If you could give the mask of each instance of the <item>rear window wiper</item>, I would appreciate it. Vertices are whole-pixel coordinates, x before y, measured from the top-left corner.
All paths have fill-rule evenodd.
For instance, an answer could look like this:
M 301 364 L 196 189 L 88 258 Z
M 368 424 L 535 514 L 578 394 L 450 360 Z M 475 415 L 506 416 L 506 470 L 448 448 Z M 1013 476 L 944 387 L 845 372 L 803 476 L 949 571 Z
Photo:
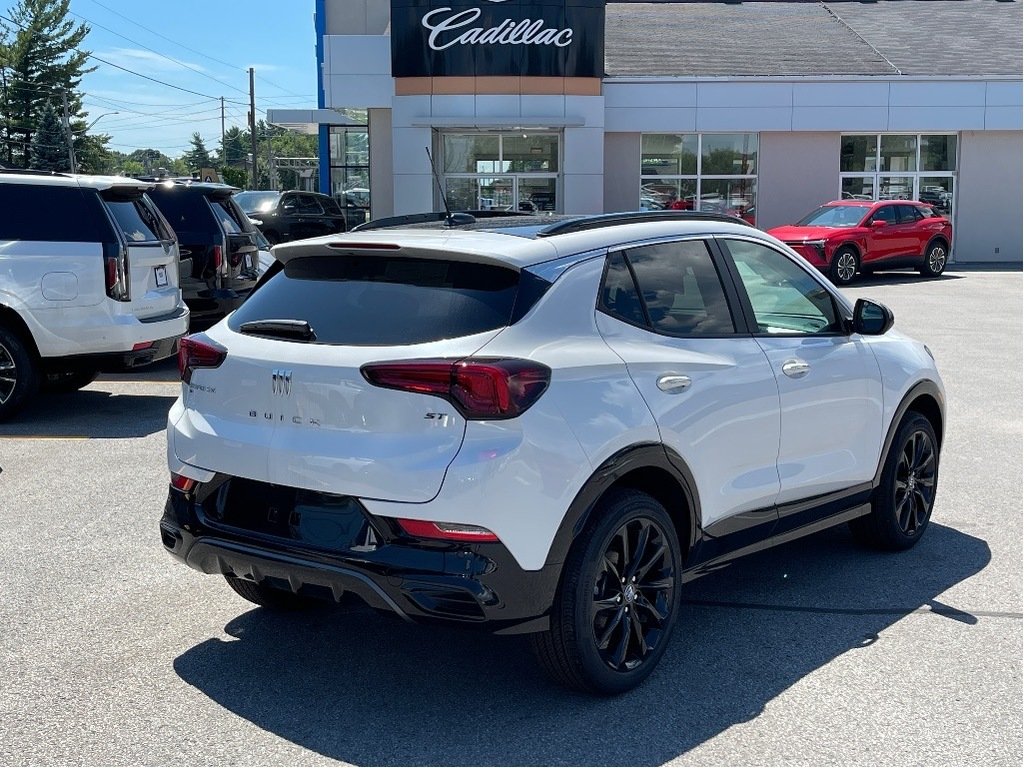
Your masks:
M 306 342 L 312 342 L 316 340 L 316 334 L 307 321 L 290 319 L 268 319 L 245 322 L 239 326 L 240 332 L 246 334 L 274 337 Z

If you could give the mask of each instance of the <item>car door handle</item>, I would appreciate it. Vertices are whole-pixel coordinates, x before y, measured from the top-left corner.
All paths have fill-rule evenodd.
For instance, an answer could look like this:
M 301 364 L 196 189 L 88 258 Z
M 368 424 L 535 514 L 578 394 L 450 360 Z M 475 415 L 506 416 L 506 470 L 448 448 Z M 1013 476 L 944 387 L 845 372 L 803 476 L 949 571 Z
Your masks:
M 785 362 L 782 367 L 783 373 L 787 376 L 793 378 L 800 378 L 806 375 L 810 369 L 810 365 L 805 361 L 797 359 L 792 359 Z
M 683 392 L 690 386 L 692 382 L 690 377 L 685 375 L 676 375 L 664 375 L 658 378 L 657 383 L 658 388 L 662 391 L 669 394 L 675 394 Z

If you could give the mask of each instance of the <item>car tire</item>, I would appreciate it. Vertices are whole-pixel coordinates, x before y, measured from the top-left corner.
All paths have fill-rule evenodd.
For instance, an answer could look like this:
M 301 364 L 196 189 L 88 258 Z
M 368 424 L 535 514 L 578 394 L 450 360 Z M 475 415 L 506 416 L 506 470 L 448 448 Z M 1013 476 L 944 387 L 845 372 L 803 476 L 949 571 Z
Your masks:
M 904 417 L 887 455 L 880 484 L 875 493 L 870 514 L 850 521 L 850 527 L 857 541 L 873 548 L 890 551 L 901 551 L 913 547 L 922 536 L 929 523 L 937 487 L 939 463 L 938 441 L 932 423 L 920 413 L 911 411 Z
M 47 373 L 41 384 L 42 391 L 50 393 L 69 393 L 77 391 L 92 383 L 97 377 L 99 372 L 95 370 L 80 370 L 76 371 L 60 371 Z
M 316 600 L 264 584 L 255 582 L 229 575 L 225 575 L 226 580 L 231 588 L 239 595 L 250 602 L 269 609 L 284 611 L 300 610 L 316 605 Z
M 939 277 L 943 272 L 948 260 L 948 250 L 944 242 L 940 240 L 933 240 L 928 245 L 926 249 L 923 264 L 919 270 L 922 275 L 928 277 Z
M 596 694 L 618 694 L 634 688 L 649 676 L 665 651 L 679 612 L 682 558 L 676 530 L 666 510 L 657 500 L 637 490 L 615 489 L 603 499 L 593 519 L 570 551 L 552 608 L 549 631 L 530 635 L 532 648 L 541 668 L 551 679 L 570 688 Z
M 8 327 L 0 324 L 0 421 L 4 421 L 16 414 L 36 392 L 39 385 L 39 376 L 37 363 L 21 336 Z
M 838 286 L 846 286 L 852 282 L 860 266 L 856 250 L 848 245 L 836 251 L 830 264 L 828 274 L 831 281 Z

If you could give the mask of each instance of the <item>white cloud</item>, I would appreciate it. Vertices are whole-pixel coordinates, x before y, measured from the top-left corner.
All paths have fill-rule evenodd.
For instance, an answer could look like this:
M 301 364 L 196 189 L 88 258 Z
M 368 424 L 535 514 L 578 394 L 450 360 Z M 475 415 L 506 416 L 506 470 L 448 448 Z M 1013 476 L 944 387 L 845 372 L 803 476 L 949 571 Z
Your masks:
M 131 69 L 138 69 L 142 66 L 149 70 L 174 71 L 180 71 L 185 68 L 203 72 L 207 71 L 197 63 L 155 53 L 144 49 L 126 48 L 117 48 L 95 54 L 113 63 Z

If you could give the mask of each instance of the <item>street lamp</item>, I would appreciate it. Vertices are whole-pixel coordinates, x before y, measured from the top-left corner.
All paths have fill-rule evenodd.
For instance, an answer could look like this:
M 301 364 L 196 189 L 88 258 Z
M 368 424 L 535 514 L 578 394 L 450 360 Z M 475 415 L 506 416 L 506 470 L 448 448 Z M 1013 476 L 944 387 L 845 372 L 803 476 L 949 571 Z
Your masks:
M 89 131 L 100 119 L 107 116 L 120 114 L 115 110 L 114 112 L 103 113 L 98 116 L 83 129 L 74 133 L 83 135 Z M 73 139 L 73 134 L 68 137 L 72 139 L 69 147 L 71 170 L 72 173 L 77 173 L 77 159 L 74 152 Z M 69 135 L 71 132 L 70 126 L 68 127 Z
M 108 116 L 121 114 L 114 110 L 113 112 L 103 113 L 98 116 L 91 122 L 80 132 L 87 133 L 101 118 Z

